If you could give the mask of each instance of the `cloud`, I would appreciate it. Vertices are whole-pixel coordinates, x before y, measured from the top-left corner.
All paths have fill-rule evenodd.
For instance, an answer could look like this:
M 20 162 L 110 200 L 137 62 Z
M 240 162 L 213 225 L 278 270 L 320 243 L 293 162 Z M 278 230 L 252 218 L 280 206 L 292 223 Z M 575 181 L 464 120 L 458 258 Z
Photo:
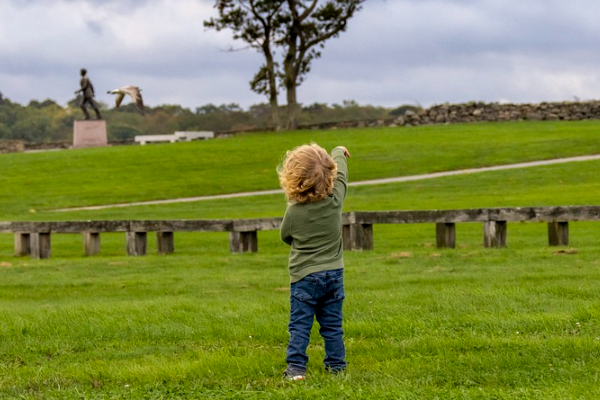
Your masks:
M 312 70 L 299 90 L 300 101 L 306 104 L 317 102 L 339 103 L 345 99 L 386 106 L 418 102 L 424 105 L 475 100 L 492 101 L 503 99 L 516 102 L 556 101 L 594 98 L 599 91 L 600 54 L 596 49 L 600 36 L 600 26 L 597 22 L 600 4 L 592 0 L 523 0 L 516 2 L 496 0 L 369 0 L 348 25 L 347 31 L 326 43 L 322 58 L 313 61 Z M 238 103 L 245 106 L 267 100 L 250 91 L 248 82 L 262 63 L 261 57 L 253 50 L 230 52 L 226 49 L 243 47 L 243 43 L 233 41 L 230 32 L 217 32 L 203 28 L 203 21 L 216 14 L 211 0 L 11 0 L 0 3 L 0 91 L 13 100 L 25 103 L 32 99 L 52 98 L 64 104 L 71 99 L 78 86 L 78 70 L 85 66 L 99 92 L 124 84 L 140 84 L 149 105 L 174 103 L 193 108 L 208 103 Z M 100 101 L 113 101 L 100 95 Z
M 600 65 L 600 54 L 593 50 L 600 35 L 600 29 L 593 16 L 600 11 L 600 4 L 579 0 L 573 3 L 527 0 L 518 3 L 492 0 L 464 1 L 415 0 L 411 1 L 371 1 L 350 24 L 347 32 L 327 45 L 322 59 L 315 61 L 312 74 L 305 83 L 303 99 L 310 93 L 318 97 L 331 99 L 333 94 L 377 104 L 393 105 L 405 102 L 420 102 L 424 104 L 477 100 L 495 101 L 504 97 L 516 102 L 571 99 L 575 96 L 588 99 L 593 98 L 600 89 L 596 71 Z
M 232 55 L 220 50 L 231 46 L 232 40 L 227 34 L 205 31 L 202 22 L 213 10 L 209 3 L 190 0 L 178 0 L 176 8 L 171 1 L 62 1 L 29 1 L 24 4 L 5 3 L 0 8 L 1 15 L 10 15 L 0 29 L 0 43 L 13 44 L 0 47 L 0 57 L 7 61 L 0 66 L 0 73 L 4 78 L 0 89 L 10 98 L 40 98 L 48 96 L 67 101 L 78 84 L 78 70 L 86 66 L 97 87 L 113 87 L 127 83 L 155 85 L 157 93 L 168 93 L 166 100 L 185 102 L 185 95 L 178 99 L 174 92 L 179 90 L 191 96 L 193 91 L 186 82 L 195 82 L 223 87 L 229 82 L 239 82 L 241 77 L 233 77 L 237 73 L 247 73 L 245 79 L 249 81 L 253 67 L 240 69 L 240 65 L 258 65 L 259 61 L 254 53 L 236 53 Z M 45 86 L 42 80 L 50 74 L 59 74 L 61 83 L 51 88 L 45 87 L 46 93 L 31 93 L 35 80 L 41 89 Z M 16 41 L 10 33 L 16 31 L 23 32 Z M 197 86 L 196 92 L 216 92 Z M 24 85 L 24 79 L 14 79 L 25 76 L 33 83 Z M 230 102 L 237 97 L 233 93 Z

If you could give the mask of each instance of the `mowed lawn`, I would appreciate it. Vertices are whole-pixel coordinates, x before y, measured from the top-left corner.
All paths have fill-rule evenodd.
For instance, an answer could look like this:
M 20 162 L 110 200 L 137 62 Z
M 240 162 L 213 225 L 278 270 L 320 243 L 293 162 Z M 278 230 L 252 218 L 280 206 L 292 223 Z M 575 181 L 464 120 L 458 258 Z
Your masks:
M 113 147 L 24 154 L 3 154 L 0 158 L 0 220 L 22 220 L 32 214 L 59 208 L 176 198 L 273 189 L 278 187 L 275 169 L 285 151 L 304 143 L 314 141 L 329 149 L 337 145 L 345 145 L 353 152 L 351 179 L 355 181 L 505 164 L 511 163 L 600 153 L 599 129 L 600 121 L 581 121 L 577 122 L 512 122 L 488 124 L 467 124 L 398 128 L 381 128 L 320 131 L 302 131 L 286 133 L 254 133 L 223 139 L 187 143 Z
M 341 376 L 329 376 L 322 368 L 323 342 L 314 328 L 307 382 L 283 382 L 289 294 L 286 266 L 288 248 L 279 242 L 277 231 L 260 232 L 258 254 L 230 254 L 227 233 L 176 234 L 176 254 L 158 256 L 152 240 L 146 257 L 126 257 L 123 234 L 102 235 L 102 254 L 83 258 L 79 235 L 52 235 L 52 259 L 38 260 L 12 257 L 12 235 L 0 236 L 0 398 L 51 399 L 188 399 L 192 398 L 283 399 L 583 399 L 598 398 L 600 355 L 600 224 L 579 222 L 570 224 L 571 247 L 548 248 L 545 223 L 508 224 L 508 248 L 483 250 L 481 224 L 457 225 L 457 250 L 436 250 L 433 225 L 375 226 L 375 251 L 345 252 L 346 268 L 345 337 L 348 350 L 349 371 Z M 350 179 L 364 179 L 600 152 L 589 133 L 573 136 L 576 131 L 592 129 L 590 124 L 479 124 L 458 126 L 452 134 L 475 129 L 474 138 L 465 132 L 460 144 L 446 140 L 446 151 L 436 149 L 443 137 L 435 128 L 389 130 L 388 146 L 372 139 L 387 130 L 319 132 L 244 137 L 248 176 L 264 167 L 263 189 L 277 188 L 274 166 L 285 149 L 307 141 L 327 138 L 325 145 L 346 144 L 355 155 L 350 161 Z M 345 211 L 362 210 L 468 208 L 510 206 L 597 204 L 599 162 L 592 161 L 511 171 L 492 172 L 406 183 L 351 188 Z M 85 185 L 46 178 L 57 185 L 19 186 L 11 203 L 10 191 L 0 188 L 7 220 L 234 218 L 280 216 L 286 207 L 281 195 L 226 200 L 63 213 L 50 212 L 55 207 L 101 204 L 124 197 L 120 187 L 98 182 L 102 196 Z M 51 162 L 50 170 L 72 156 L 91 166 L 101 152 L 122 152 L 123 171 L 129 171 L 128 158 L 139 164 L 146 152 L 176 161 L 171 150 L 209 145 L 203 142 L 173 146 L 152 146 L 16 155 L 28 161 L 18 171 L 9 164 L 11 185 L 27 181 L 31 171 L 43 171 L 28 156 Z M 159 195 L 147 186 L 134 200 L 179 196 L 173 188 L 185 186 L 173 172 L 168 181 L 155 170 L 162 191 Z M 215 163 L 211 170 L 220 172 L 224 187 L 246 190 L 252 186 L 238 177 L 239 170 Z M 489 152 L 490 142 L 519 126 L 521 132 L 512 136 L 522 144 Z M 373 160 L 386 158 L 388 151 L 416 162 L 393 171 Z M 390 138 L 405 135 L 404 142 L 423 146 L 420 154 L 437 154 L 425 161 Z M 272 160 L 251 160 L 268 141 L 279 143 Z M 30 198 L 36 186 L 45 193 L 45 203 Z M 99 165 L 86 173 L 95 179 L 107 172 Z M 526 132 L 545 130 L 549 144 L 538 134 Z M 191 195 L 211 194 L 207 188 Z M 72 198 L 66 194 L 80 192 L 82 197 Z M 224 147 L 230 139 L 213 142 Z M 141 183 L 142 177 L 126 178 Z

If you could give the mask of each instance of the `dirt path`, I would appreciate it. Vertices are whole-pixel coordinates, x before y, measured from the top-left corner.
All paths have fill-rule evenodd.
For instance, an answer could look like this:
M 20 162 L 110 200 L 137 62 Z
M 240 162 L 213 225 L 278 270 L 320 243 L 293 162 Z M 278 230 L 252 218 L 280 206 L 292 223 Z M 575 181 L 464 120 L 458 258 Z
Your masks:
M 467 169 L 426 174 L 389 178 L 350 182 L 348 186 L 361 186 L 405 182 L 466 174 L 525 168 L 582 161 L 600 160 L 600 155 L 590 155 L 548 160 L 528 162 L 488 167 Z M 111 208 L 119 208 L 146 205 L 154 205 L 202 201 L 209 200 L 227 199 L 254 196 L 278 194 L 282 194 L 283 190 L 278 189 L 274 190 L 235 193 L 218 195 L 160 200 L 104 205 L 53 210 L 58 212 L 96 210 Z

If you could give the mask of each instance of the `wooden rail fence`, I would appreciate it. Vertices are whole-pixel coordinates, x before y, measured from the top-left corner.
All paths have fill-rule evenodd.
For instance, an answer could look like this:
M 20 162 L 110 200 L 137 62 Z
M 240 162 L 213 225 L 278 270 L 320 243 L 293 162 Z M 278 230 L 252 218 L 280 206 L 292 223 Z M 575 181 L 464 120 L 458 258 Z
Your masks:
M 29 255 L 33 258 L 49 258 L 51 253 L 51 233 L 75 233 L 83 235 L 83 254 L 90 256 L 100 253 L 100 234 L 111 232 L 122 232 L 126 233 L 127 255 L 138 256 L 146 254 L 148 232 L 155 232 L 157 237 L 157 249 L 160 254 L 174 253 L 174 232 L 229 232 L 229 241 L 230 251 L 234 253 L 253 252 L 258 251 L 257 231 L 279 229 L 282 218 L 266 218 L 262 219 L 216 220 L 106 221 L 21 222 L 0 222 L 0 233 L 14 233 L 15 256 Z M 455 227 L 457 223 L 483 223 L 483 247 L 506 247 L 507 222 L 548 222 L 548 241 L 550 246 L 564 246 L 569 244 L 569 221 L 600 221 L 600 206 L 561 206 L 552 207 L 489 208 L 479 209 L 407 211 L 353 212 L 343 214 L 343 231 L 344 249 L 349 250 L 373 250 L 373 224 L 396 224 L 429 223 L 435 224 L 436 243 L 438 248 L 456 248 L 456 232 Z

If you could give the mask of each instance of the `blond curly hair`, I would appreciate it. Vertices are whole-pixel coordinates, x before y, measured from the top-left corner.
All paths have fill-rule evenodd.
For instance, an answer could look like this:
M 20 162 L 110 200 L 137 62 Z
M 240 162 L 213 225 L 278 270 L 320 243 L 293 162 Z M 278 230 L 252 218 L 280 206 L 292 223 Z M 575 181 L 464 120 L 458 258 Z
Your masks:
M 314 143 L 310 143 L 312 144 L 299 146 L 292 150 L 287 152 L 277 170 L 279 177 L 280 184 L 284 191 L 287 199 L 290 204 L 300 203 L 300 204 L 316 202 L 325 198 L 333 193 L 334 179 L 337 174 L 337 164 L 325 149 Z

